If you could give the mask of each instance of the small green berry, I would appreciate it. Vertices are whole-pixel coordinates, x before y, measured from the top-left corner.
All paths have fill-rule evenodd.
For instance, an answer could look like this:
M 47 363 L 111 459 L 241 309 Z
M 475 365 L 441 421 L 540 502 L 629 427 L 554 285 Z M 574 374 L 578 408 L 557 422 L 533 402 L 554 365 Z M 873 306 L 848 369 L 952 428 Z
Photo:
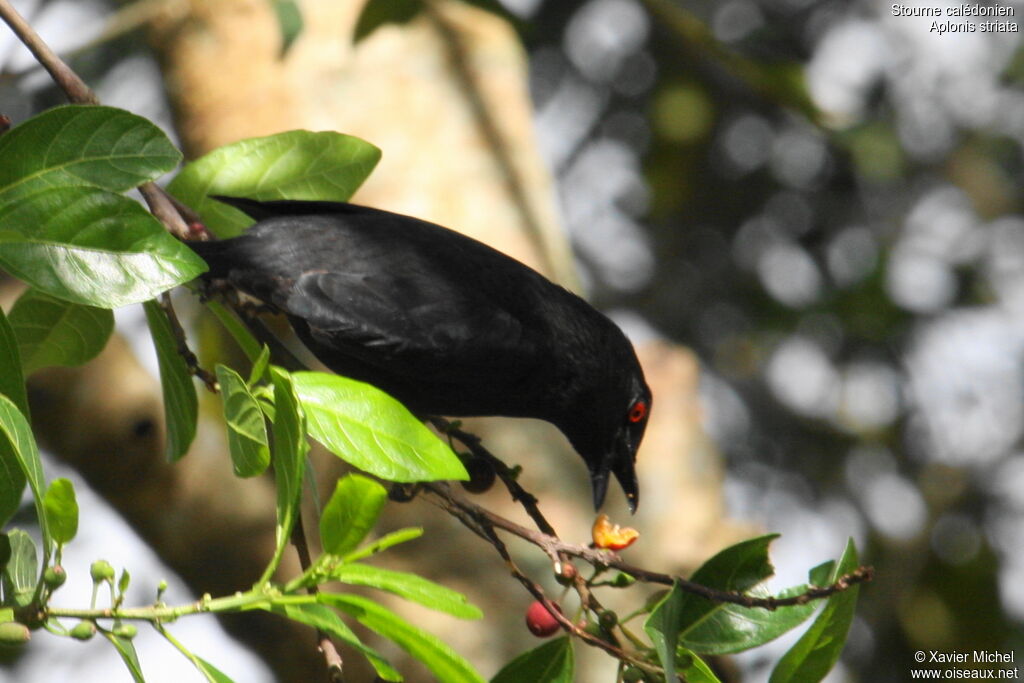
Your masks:
M 11 621 L 9 622 L 0 623 L 0 645 L 21 645 L 28 642 L 31 636 L 29 628 L 25 625 L 18 622 Z
M 90 574 L 94 583 L 99 583 L 105 581 L 113 581 L 115 574 L 114 568 L 106 560 L 96 560 L 90 567 Z
M 609 631 L 617 625 L 617 614 L 611 610 L 604 610 L 599 613 L 599 623 L 602 629 Z
M 119 624 L 113 628 L 112 633 L 116 636 L 130 640 L 134 638 L 137 634 L 138 630 L 136 626 L 132 624 Z
M 86 641 L 92 638 L 95 634 L 97 630 L 95 623 L 91 621 L 81 621 L 73 627 L 70 633 L 71 637 L 82 641 Z
M 631 666 L 624 670 L 621 680 L 625 683 L 642 683 L 644 680 L 644 673 L 640 668 Z
M 53 565 L 45 569 L 43 579 L 46 586 L 52 590 L 58 588 L 64 584 L 67 578 L 66 570 L 60 565 Z

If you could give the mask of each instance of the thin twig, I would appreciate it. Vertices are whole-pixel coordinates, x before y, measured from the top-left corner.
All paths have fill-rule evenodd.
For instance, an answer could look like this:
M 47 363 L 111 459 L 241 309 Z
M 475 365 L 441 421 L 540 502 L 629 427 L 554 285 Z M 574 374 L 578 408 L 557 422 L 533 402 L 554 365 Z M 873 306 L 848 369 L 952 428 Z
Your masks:
M 212 393 L 218 393 L 219 387 L 216 376 L 200 366 L 197 358 L 188 345 L 184 330 L 178 318 L 170 297 L 168 293 L 164 292 L 160 295 L 158 302 L 169 322 L 171 330 L 176 342 L 178 354 L 183 358 L 190 373 L 202 381 L 208 390 Z
M 519 569 L 505 545 L 496 534 L 495 527 L 488 518 L 474 515 L 472 511 L 459 504 L 456 498 L 452 496 L 446 484 L 428 483 L 423 487 L 434 495 L 432 501 L 451 514 L 468 528 L 491 543 L 503 560 L 511 574 L 537 601 L 541 602 L 562 628 L 588 644 L 604 650 L 616 658 L 654 673 L 663 673 L 663 670 L 638 658 L 614 644 L 606 641 L 588 632 L 579 624 L 574 622 L 563 614 L 557 605 L 546 596 L 541 586 Z
M 458 509 L 481 524 L 501 529 L 536 545 L 547 552 L 559 552 L 582 559 L 594 566 L 615 569 L 630 575 L 639 581 L 665 585 L 678 584 L 682 590 L 715 602 L 736 604 L 744 607 L 774 610 L 778 608 L 804 604 L 827 597 L 873 579 L 873 567 L 863 566 L 839 578 L 829 586 L 809 588 L 801 594 L 784 598 L 752 596 L 732 591 L 722 591 L 693 582 L 678 576 L 647 570 L 624 562 L 616 554 L 587 546 L 567 543 L 558 538 L 524 527 L 454 494 L 446 488 L 433 484 L 424 484 L 427 490 L 446 501 L 445 509 Z
M 324 631 L 317 629 L 316 634 L 318 647 L 324 658 L 330 680 L 334 683 L 343 683 L 343 661 L 335 645 L 328 634 Z M 301 568 L 303 573 L 307 572 L 313 565 L 312 559 L 305 533 L 302 512 L 298 509 L 290 540 L 296 550 Z M 319 592 L 318 586 L 314 584 L 307 587 L 307 594 L 314 595 Z
M 151 212 L 164 226 L 166 230 L 179 239 L 184 240 L 196 239 L 196 234 L 185 221 L 169 194 L 154 182 L 146 182 L 138 187 Z
M 29 24 L 13 7 L 8 0 L 0 0 L 0 16 L 41 65 L 46 69 L 50 76 L 71 102 L 79 104 L 100 104 L 95 94 L 85 83 L 42 39 Z
M 519 502 L 541 532 L 549 536 L 557 537 L 557 533 L 538 508 L 538 499 L 533 495 L 525 490 L 517 481 L 516 472 L 484 447 L 479 436 L 463 430 L 450 421 L 442 417 L 430 416 L 428 420 L 443 433 L 455 438 L 466 446 L 474 456 L 486 459 L 494 468 L 496 472 L 508 490 L 514 501 Z

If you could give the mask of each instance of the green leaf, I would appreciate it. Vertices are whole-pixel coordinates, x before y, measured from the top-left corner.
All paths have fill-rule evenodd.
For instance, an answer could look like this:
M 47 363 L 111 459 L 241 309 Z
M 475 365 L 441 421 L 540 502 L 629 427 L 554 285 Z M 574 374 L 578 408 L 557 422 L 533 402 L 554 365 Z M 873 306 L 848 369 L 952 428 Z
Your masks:
M 676 647 L 680 642 L 689 647 L 686 635 L 689 630 L 701 628 L 714 630 L 719 629 L 722 634 L 734 635 L 729 630 L 729 613 L 725 610 L 734 606 L 714 602 L 683 591 L 677 581 L 666 597 L 653 610 L 643 626 L 655 646 L 664 669 L 674 671 Z M 728 591 L 744 591 L 760 583 L 772 575 L 774 571 L 768 559 L 768 545 L 778 535 L 768 535 L 738 543 L 716 554 L 692 575 L 691 581 L 713 588 Z M 715 620 L 711 626 L 702 626 L 708 620 Z
M 770 677 L 770 683 L 787 683 L 791 681 L 821 680 L 832 668 L 843 650 L 848 632 L 854 616 L 859 586 L 855 586 L 830 597 L 820 615 L 800 639 L 777 663 Z M 828 584 L 857 569 L 859 562 L 855 546 L 851 538 Z
M 19 529 L 13 529 L 7 534 L 11 548 L 11 556 L 3 572 L 3 585 L 6 605 L 14 604 L 20 606 L 25 606 L 31 602 L 39 576 L 38 569 L 38 561 L 35 544 L 30 536 L 25 532 Z
M 250 392 L 244 380 L 231 368 L 218 364 L 216 368 L 216 375 L 221 391 L 221 396 L 228 433 L 229 448 L 235 474 L 240 477 L 252 477 L 263 473 L 269 465 L 270 461 L 269 443 L 266 431 L 265 419 L 257 401 Z
M 208 662 L 200 657 L 193 655 L 195 664 L 197 668 L 206 678 L 211 683 L 234 683 L 232 679 Z
M 836 564 L 834 560 L 829 560 L 809 570 L 809 584 L 815 586 L 826 586 L 831 583 Z
M 393 593 L 403 598 L 463 619 L 479 619 L 484 615 L 475 605 L 471 604 L 463 594 L 411 573 L 389 570 L 362 564 L 351 563 L 338 565 L 329 572 L 329 579 L 347 584 L 372 587 Z
M 132 640 L 117 635 L 105 630 L 101 632 L 114 646 L 131 675 L 135 683 L 146 683 Z
M 700 621 L 685 629 L 681 635 L 681 643 L 690 649 L 708 655 L 730 654 L 757 647 L 774 639 L 805 622 L 817 608 L 816 603 L 810 602 L 806 604 L 783 607 L 772 610 L 760 608 L 748 608 L 731 604 L 726 604 Z M 806 584 L 781 590 L 775 597 L 785 598 L 803 594 L 807 589 Z M 766 597 L 770 594 L 759 586 L 747 592 L 752 595 Z
M 645 621 L 643 628 L 650 638 L 665 671 L 675 671 L 676 648 L 681 630 L 681 621 L 682 607 L 687 596 L 680 587 L 678 581 L 675 581 L 671 590 L 656 606 Z
M 7 533 L 0 533 L 0 571 L 2 571 L 6 568 L 12 557 L 12 547 L 10 539 Z
M 25 421 L 12 420 L 1 425 L 0 440 L 0 523 L 6 523 L 19 508 L 21 499 L 26 483 L 26 479 L 17 450 L 20 444 L 31 438 L 31 434 L 25 434 Z M 0 397 L 4 401 L 14 405 L 7 397 Z M 18 416 L 23 414 L 18 410 Z
M 229 333 L 249 360 L 255 365 L 262 354 L 261 345 L 234 313 L 218 302 L 210 300 L 206 302 L 207 309 L 215 315 L 220 323 Z M 250 385 L 254 382 L 250 381 Z
M 16 335 L 7 317 L 0 308 L 0 395 L 5 395 L 15 404 L 26 418 L 30 417 L 27 395 Z M 7 518 L 2 516 L 4 507 L 2 502 L 4 499 L 3 474 L 0 470 L 0 526 Z
M 103 308 L 114 308 L 143 301 L 194 278 L 206 270 L 205 262 L 166 232 L 156 220 L 137 203 L 121 195 L 90 187 L 58 187 L 21 197 L 0 207 L 0 266 L 37 289 L 60 299 Z
M 346 201 L 368 176 L 380 158 L 380 150 L 361 139 L 333 132 L 314 132 L 297 130 L 259 138 L 251 138 L 221 147 L 186 165 L 167 188 L 173 195 L 200 213 L 207 225 L 221 238 L 237 235 L 252 221 L 241 212 L 213 199 L 208 195 L 242 196 L 261 200 L 292 199 Z
M 353 616 L 364 626 L 393 641 L 415 658 L 424 663 L 437 679 L 446 683 L 483 682 L 479 674 L 447 645 L 435 637 L 413 626 L 386 608 L 368 599 L 353 595 L 318 593 L 317 599 Z
M 527 681 L 534 683 L 572 683 L 574 679 L 574 656 L 570 638 L 566 636 L 551 641 L 521 654 L 507 664 L 491 679 L 491 683 L 521 683 Z
M 388 23 L 403 24 L 407 23 L 419 15 L 423 8 L 423 0 L 369 0 L 364 5 L 356 24 L 353 36 L 353 42 L 358 43 L 367 37 L 380 27 Z
M 306 624 L 326 633 L 363 654 L 371 664 L 380 678 L 386 681 L 401 681 L 402 677 L 381 655 L 371 648 L 363 644 L 357 636 L 332 609 L 322 604 L 269 604 L 268 610 L 295 621 Z
M 123 568 L 119 578 L 117 588 L 118 594 L 123 596 L 128 589 L 130 585 L 131 578 L 130 574 L 126 568 Z
M 93 358 L 103 350 L 114 328 L 114 317 L 110 310 L 68 302 L 30 288 L 15 303 L 10 314 L 10 322 L 16 336 L 24 374 L 29 374 L 40 368 L 54 366 L 77 366 Z
M 395 545 L 413 540 L 423 535 L 423 529 L 419 527 L 409 527 L 394 531 L 383 536 L 370 543 L 363 546 L 343 556 L 343 561 L 348 562 L 353 562 L 383 551 Z
M 299 404 L 290 375 L 284 370 L 272 365 L 270 369 L 274 390 L 273 458 L 277 497 L 277 518 L 275 555 L 265 572 L 261 583 L 269 580 L 279 563 L 290 537 L 299 508 L 306 455 L 309 447 L 305 437 L 305 417 Z
M 60 546 L 69 542 L 76 536 L 78 526 L 79 510 L 72 482 L 64 478 L 58 478 L 51 482 L 45 493 L 43 504 L 52 540 Z
M 721 682 L 704 660 L 695 653 L 682 647 L 677 648 L 676 656 L 679 663 L 676 669 L 677 673 L 682 675 L 684 680 L 688 683 L 721 683 Z
M 270 350 L 268 346 L 264 344 L 256 359 L 253 362 L 247 382 L 247 386 L 251 387 L 263 379 L 266 374 L 270 358 Z
M 388 481 L 406 482 L 454 479 L 466 480 L 468 476 L 462 464 L 449 447 L 421 423 L 400 403 L 375 387 L 355 380 L 321 372 L 298 372 L 293 374 L 296 390 L 308 418 L 309 433 L 333 453 L 356 467 Z
M 47 516 L 43 505 L 45 481 L 39 452 L 30 427 L 24 415 L 10 399 L 0 395 L 0 488 L 0 512 L 5 522 L 16 509 L 26 480 L 32 492 L 43 541 L 44 564 L 48 562 L 51 542 Z M 20 468 L 20 476 L 14 472 Z
M 282 58 L 288 51 L 293 43 L 302 32 L 304 25 L 302 13 L 300 9 L 293 0 L 270 0 L 277 18 L 282 42 L 280 54 Z
M 180 153 L 161 130 L 146 119 L 116 108 L 99 106 L 69 105 L 47 110 L 11 129 L 0 138 L 0 198 L 7 200 L 46 188 L 73 185 L 91 185 L 115 192 L 122 192 L 160 176 L 176 167 L 181 158 Z
M 388 498 L 386 489 L 375 481 L 357 474 L 351 474 L 337 481 L 335 490 L 321 514 L 319 529 L 324 552 L 336 555 L 344 555 L 356 547 L 375 524 Z
M 198 411 L 198 401 L 195 386 L 187 366 L 179 351 L 171 326 L 163 310 L 157 302 L 152 300 L 144 303 L 144 310 L 157 355 L 162 388 L 167 435 L 166 456 L 170 462 L 176 461 L 186 454 L 196 434 Z

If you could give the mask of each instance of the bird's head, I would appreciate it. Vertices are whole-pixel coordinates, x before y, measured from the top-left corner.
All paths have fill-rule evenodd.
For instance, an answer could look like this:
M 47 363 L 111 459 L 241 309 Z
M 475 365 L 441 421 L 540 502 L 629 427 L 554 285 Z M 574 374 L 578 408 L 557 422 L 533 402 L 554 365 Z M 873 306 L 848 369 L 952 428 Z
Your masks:
M 636 453 L 645 432 L 652 401 L 651 393 L 637 364 L 635 372 L 629 374 L 623 390 L 603 393 L 594 400 L 595 408 L 587 412 L 585 421 L 577 421 L 572 429 L 565 430 L 572 444 L 584 459 L 589 470 L 595 510 L 603 504 L 611 474 L 617 479 L 625 494 L 630 511 L 635 512 L 638 504 L 639 494 L 635 465 Z

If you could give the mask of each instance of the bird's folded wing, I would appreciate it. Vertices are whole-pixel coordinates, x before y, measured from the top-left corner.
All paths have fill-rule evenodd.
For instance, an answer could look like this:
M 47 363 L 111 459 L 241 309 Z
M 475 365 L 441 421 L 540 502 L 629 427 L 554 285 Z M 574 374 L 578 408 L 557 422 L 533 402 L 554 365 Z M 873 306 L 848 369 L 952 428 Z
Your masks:
M 479 291 L 465 289 L 439 279 L 417 277 L 415 272 L 362 274 L 320 271 L 303 273 L 288 291 L 284 300 L 275 302 L 289 314 L 305 320 L 313 337 L 331 346 L 343 345 L 365 359 L 400 364 L 406 360 L 422 371 L 424 362 L 436 361 L 438 372 L 445 372 L 444 364 L 455 363 L 465 368 L 479 363 L 489 366 L 528 358 L 532 342 L 524 336 L 524 327 L 518 319 Z

